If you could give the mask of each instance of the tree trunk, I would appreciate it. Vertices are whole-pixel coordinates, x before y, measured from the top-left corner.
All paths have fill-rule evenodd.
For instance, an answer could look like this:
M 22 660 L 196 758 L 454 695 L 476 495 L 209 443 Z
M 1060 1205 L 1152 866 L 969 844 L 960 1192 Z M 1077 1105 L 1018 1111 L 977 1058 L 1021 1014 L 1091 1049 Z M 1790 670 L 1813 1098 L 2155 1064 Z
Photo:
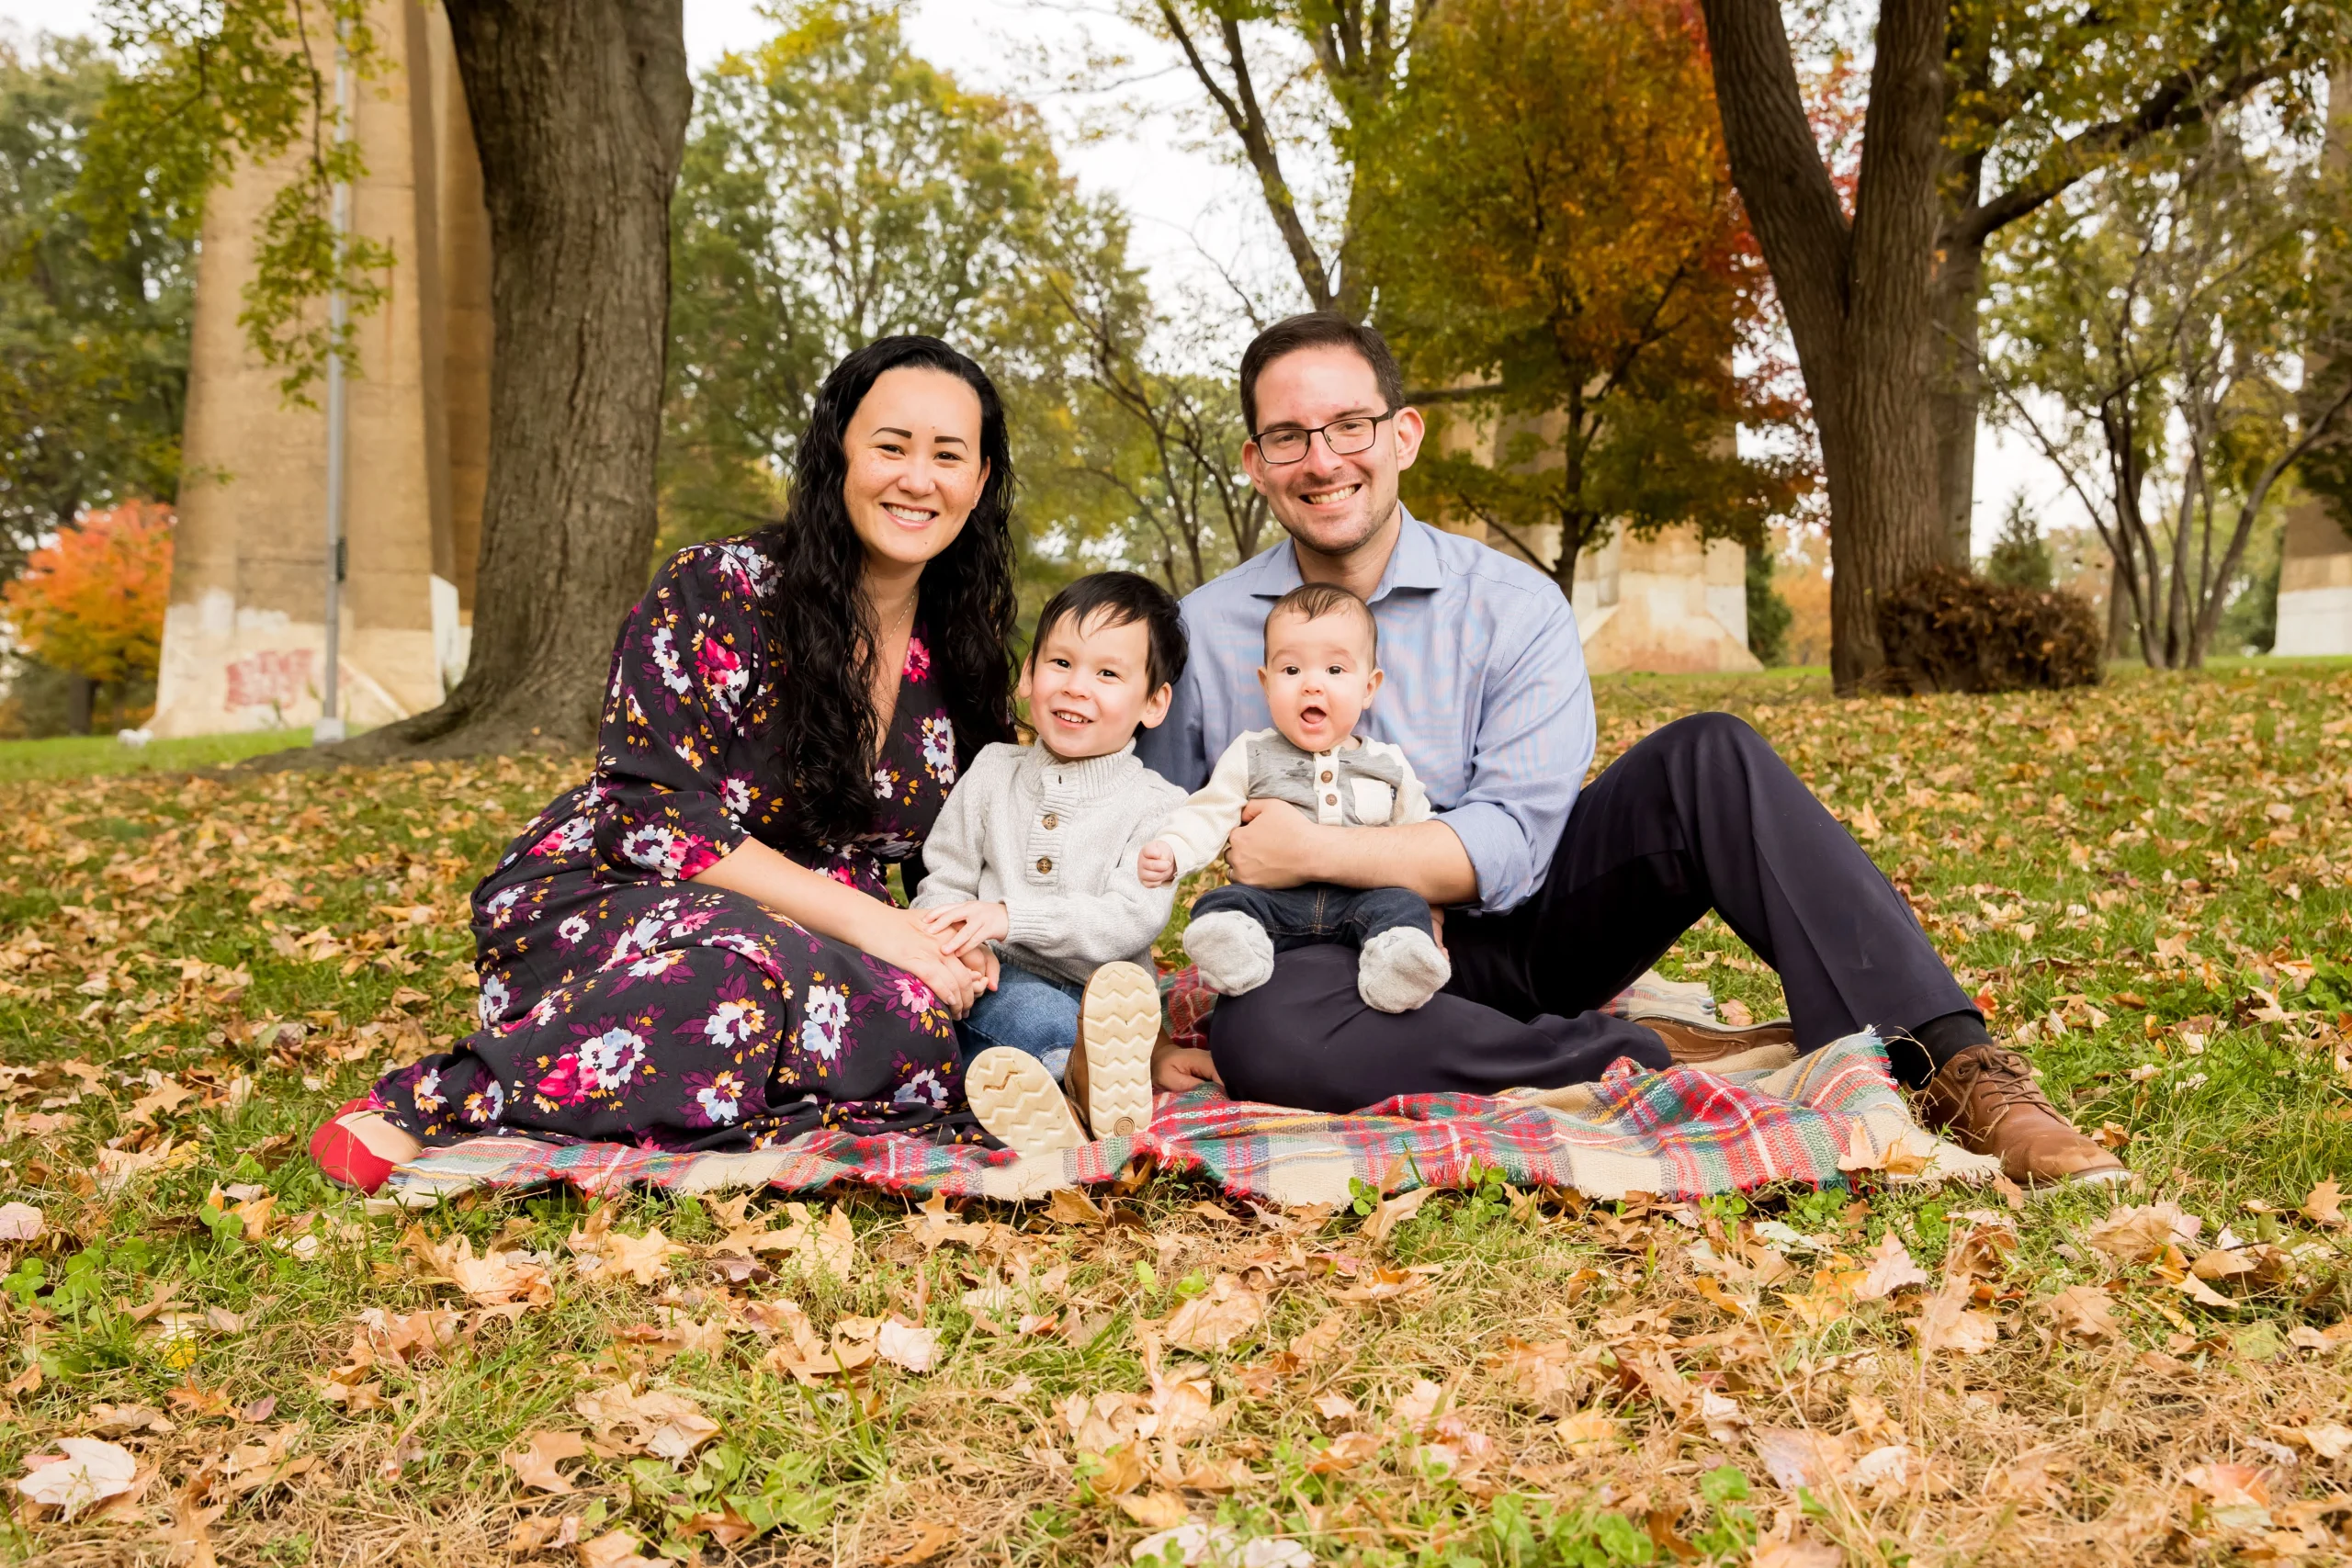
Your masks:
M 67 683 L 67 728 L 70 734 L 80 736 L 91 734 L 94 718 L 96 683 L 89 676 L 70 672 Z
M 2111 560 L 2107 638 L 2105 656 L 2110 660 L 2120 659 L 2126 653 L 2132 632 L 2132 592 L 2123 555 L 2118 550 Z
M 1936 378 L 1929 393 L 1932 423 L 1937 448 L 1938 513 L 1942 523 L 1945 563 L 1963 572 L 1972 569 L 1974 459 L 1983 389 L 1979 305 L 1983 286 L 1983 241 L 1969 237 L 1951 237 L 1948 229 L 1933 286 L 1931 312 L 1935 330 Z
M 1946 8 L 1935 0 L 1882 0 L 1854 216 L 1849 224 L 1821 160 L 1798 90 L 1786 29 L 1774 0 L 1702 0 L 1730 164 L 1786 314 L 1819 429 L 1832 517 L 1832 669 L 1837 690 L 1849 694 L 1878 682 L 1886 664 L 1876 621 L 1883 596 L 1942 558 L 1947 546 L 1937 506 L 1937 453 L 1929 395 L 1934 361 L 1931 287 L 1941 213 L 1936 181 L 1940 165 Z
M 669 203 L 678 173 L 691 100 L 680 0 L 447 0 L 465 96 L 481 163 L 492 250 L 492 354 L 489 459 L 470 660 L 463 681 L 440 706 L 334 749 L 342 758 L 449 754 L 592 742 L 618 623 L 646 586 L 657 526 L 655 466 L 667 342 Z

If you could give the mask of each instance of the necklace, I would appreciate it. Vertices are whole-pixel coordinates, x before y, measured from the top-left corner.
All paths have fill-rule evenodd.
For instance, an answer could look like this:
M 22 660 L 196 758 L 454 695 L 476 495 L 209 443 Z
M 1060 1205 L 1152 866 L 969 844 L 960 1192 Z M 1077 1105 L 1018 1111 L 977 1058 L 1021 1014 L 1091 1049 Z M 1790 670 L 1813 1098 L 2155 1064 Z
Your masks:
M 885 644 L 898 637 L 910 632 L 911 621 L 919 602 L 919 594 L 909 597 L 897 626 L 885 633 L 881 640 Z

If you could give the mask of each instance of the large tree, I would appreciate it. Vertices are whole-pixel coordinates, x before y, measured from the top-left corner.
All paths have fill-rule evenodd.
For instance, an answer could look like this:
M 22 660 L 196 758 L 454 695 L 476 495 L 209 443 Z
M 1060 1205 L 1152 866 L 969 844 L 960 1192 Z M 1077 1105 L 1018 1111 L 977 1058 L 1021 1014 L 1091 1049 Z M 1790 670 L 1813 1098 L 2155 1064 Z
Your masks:
M 655 472 L 667 334 L 669 211 L 691 105 L 680 0 L 445 0 L 481 169 L 492 250 L 492 362 L 489 461 L 471 656 L 465 678 L 439 707 L 341 745 L 339 755 L 452 754 L 593 738 L 614 629 L 641 589 L 657 527 Z M 266 349 L 284 359 L 292 388 L 338 346 L 325 337 L 318 296 L 336 279 L 364 292 L 387 258 L 347 250 L 339 261 L 327 237 L 325 200 L 333 183 L 356 173 L 356 152 L 334 141 L 332 80 L 337 30 L 364 73 L 374 55 L 363 0 L 110 0 L 117 45 L 149 66 L 110 106 L 124 146 L 164 145 L 175 187 L 197 197 L 240 164 L 304 152 L 266 234 L 264 270 L 248 294 L 247 323 Z
M 1623 526 L 1644 535 L 1688 522 L 1709 536 L 1760 545 L 1766 517 L 1792 499 L 1787 467 L 1741 456 L 1734 432 L 1789 416 L 1734 364 L 1743 338 L 1757 334 L 1766 279 L 1738 215 L 1718 132 L 1697 17 L 1661 0 L 1452 0 L 1424 27 L 1394 119 L 1420 132 L 1396 136 L 1377 165 L 1361 170 L 1358 244 L 1380 284 L 1380 319 L 1417 381 L 1446 390 L 1441 421 L 1471 432 L 1474 441 L 1433 440 L 1408 481 L 1433 512 L 1476 518 L 1571 594 L 1579 555 Z
M 1838 564 L 1833 585 L 1833 672 L 1841 692 L 1871 682 L 1884 662 L 1877 626 L 1880 596 L 1931 565 L 1965 558 L 1964 531 L 1945 501 L 1964 484 L 1962 446 L 1973 449 L 1976 390 L 1972 382 L 1983 243 L 2003 226 L 2041 207 L 2091 171 L 2328 53 L 2344 32 L 2341 5 L 2280 6 L 2267 0 L 2161 1 L 2088 9 L 2002 0 L 1882 0 L 1877 11 L 1861 152 L 1849 209 L 1822 163 L 1778 0 L 1702 0 L 1731 168 L 1777 285 L 1818 424 Z

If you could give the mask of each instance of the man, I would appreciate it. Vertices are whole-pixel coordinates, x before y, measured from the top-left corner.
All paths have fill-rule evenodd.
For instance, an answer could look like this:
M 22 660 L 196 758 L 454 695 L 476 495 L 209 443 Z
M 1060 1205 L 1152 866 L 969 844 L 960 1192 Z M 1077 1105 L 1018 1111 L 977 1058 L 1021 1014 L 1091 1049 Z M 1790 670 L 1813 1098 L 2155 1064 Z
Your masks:
M 1228 1089 L 1246 1098 L 1336 1111 L 1406 1092 L 1557 1086 L 1593 1078 L 1621 1055 L 1650 1067 L 1715 1059 L 1778 1038 L 1805 1049 L 1875 1026 L 1931 1122 L 2026 1183 L 2118 1179 L 2128 1173 L 2052 1108 L 2019 1055 L 1997 1045 L 1887 878 L 1754 730 L 1727 714 L 1698 714 L 1659 729 L 1581 788 L 1596 746 L 1596 719 L 1572 612 L 1550 581 L 1494 549 L 1429 527 L 1399 504 L 1398 475 L 1414 463 L 1425 429 L 1380 334 L 1339 316 L 1317 312 L 1277 322 L 1250 344 L 1240 367 L 1244 468 L 1288 536 L 1183 601 L 1193 655 L 1166 722 L 1140 741 L 1144 761 L 1181 786 L 1196 789 L 1234 736 L 1269 724 L 1255 671 L 1266 610 L 1303 581 L 1340 583 L 1374 606 L 1388 681 L 1363 731 L 1402 747 L 1439 809 L 1431 821 L 1385 828 L 1320 826 L 1283 802 L 1252 802 L 1227 852 L 1237 881 L 1257 886 L 1409 886 L 1440 910 L 1454 977 L 1422 1009 L 1397 1015 L 1369 1010 L 1358 997 L 1350 948 L 1306 947 L 1280 955 L 1271 981 L 1219 1003 L 1208 1025 L 1216 1065 Z M 1737 1032 L 1618 1019 L 1599 1010 L 1711 908 L 1781 976 L 1793 1025 Z

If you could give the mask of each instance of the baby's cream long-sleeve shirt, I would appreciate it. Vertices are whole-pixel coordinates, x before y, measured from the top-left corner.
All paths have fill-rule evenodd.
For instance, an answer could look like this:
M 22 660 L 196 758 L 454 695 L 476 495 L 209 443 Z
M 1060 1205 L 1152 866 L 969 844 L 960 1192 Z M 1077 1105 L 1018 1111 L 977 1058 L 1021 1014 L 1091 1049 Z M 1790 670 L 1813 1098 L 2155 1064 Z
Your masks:
M 1209 778 L 1155 835 L 1175 850 L 1180 877 L 1213 861 L 1239 820 L 1249 799 L 1283 799 L 1326 825 L 1367 826 L 1402 825 L 1428 820 L 1432 814 L 1428 795 L 1400 749 L 1385 741 L 1355 737 L 1327 751 L 1309 752 L 1291 742 L 1272 728 L 1240 734 L 1221 755 Z

